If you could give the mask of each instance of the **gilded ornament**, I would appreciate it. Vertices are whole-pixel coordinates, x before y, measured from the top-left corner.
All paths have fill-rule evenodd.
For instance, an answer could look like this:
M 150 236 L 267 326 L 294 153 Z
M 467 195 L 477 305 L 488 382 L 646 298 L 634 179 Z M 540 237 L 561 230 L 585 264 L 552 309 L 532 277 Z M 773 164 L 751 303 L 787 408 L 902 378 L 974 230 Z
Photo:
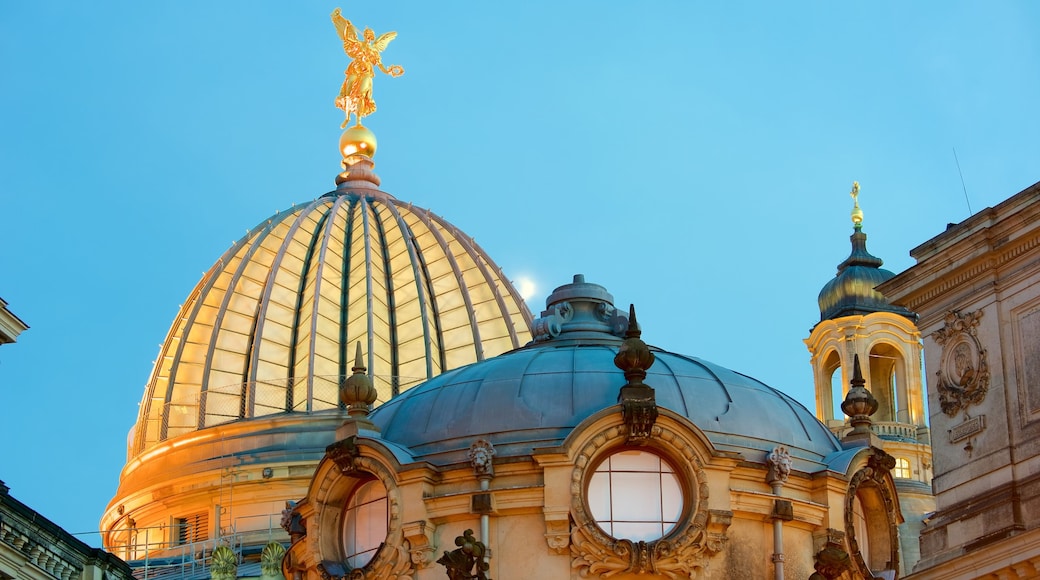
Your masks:
M 376 38 L 372 29 L 366 27 L 359 38 L 357 30 L 350 21 L 342 16 L 340 8 L 336 8 L 331 14 L 331 18 L 342 41 L 345 52 L 352 60 L 345 71 L 345 79 L 340 92 L 335 101 L 336 107 L 342 109 L 346 116 L 341 128 L 346 127 L 352 114 L 356 117 L 356 122 L 360 127 L 362 118 L 375 112 L 376 105 L 372 95 L 372 84 L 375 68 L 392 77 L 400 77 L 405 71 L 400 65 L 387 66 L 382 63 L 381 53 L 396 36 L 397 32 L 388 32 Z

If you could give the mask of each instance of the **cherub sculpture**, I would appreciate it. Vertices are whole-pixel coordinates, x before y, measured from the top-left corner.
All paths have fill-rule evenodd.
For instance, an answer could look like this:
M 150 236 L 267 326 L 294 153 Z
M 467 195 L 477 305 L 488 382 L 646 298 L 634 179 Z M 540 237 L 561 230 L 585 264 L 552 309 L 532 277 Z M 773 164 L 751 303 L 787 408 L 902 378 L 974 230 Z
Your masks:
M 357 30 L 350 21 L 342 16 L 340 9 L 336 8 L 330 16 L 343 42 L 345 52 L 352 60 L 345 72 L 346 77 L 335 103 L 337 108 L 344 110 L 346 118 L 341 127 L 346 127 L 353 113 L 356 117 L 357 124 L 361 126 L 361 119 L 371 114 L 377 109 L 372 96 L 372 82 L 375 68 L 392 77 L 398 77 L 404 73 L 404 69 L 399 65 L 386 66 L 382 63 L 380 54 L 397 35 L 397 32 L 387 32 L 377 39 L 374 32 L 369 28 L 364 29 L 362 38 L 359 39 Z

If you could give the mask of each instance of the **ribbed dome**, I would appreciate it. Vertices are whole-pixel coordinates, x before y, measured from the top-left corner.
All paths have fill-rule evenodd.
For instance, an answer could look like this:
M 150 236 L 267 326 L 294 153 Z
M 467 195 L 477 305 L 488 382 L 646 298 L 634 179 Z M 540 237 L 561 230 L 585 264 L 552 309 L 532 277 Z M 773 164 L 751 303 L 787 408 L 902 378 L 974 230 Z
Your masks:
M 576 283 L 558 288 L 548 301 L 549 308 L 534 325 L 543 331 L 530 346 L 443 374 L 377 408 L 370 417 L 380 429 L 382 439 L 407 447 L 417 459 L 440 464 L 463 460 L 470 444 L 476 437 L 490 437 L 499 455 L 528 455 L 535 449 L 559 445 L 579 423 L 601 410 L 617 406 L 619 389 L 626 384 L 625 375 L 614 364 L 626 318 L 614 310 L 611 297 L 602 287 L 576 279 Z M 644 382 L 655 390 L 657 405 L 689 418 L 719 448 L 757 458 L 782 442 L 797 460 L 823 468 L 825 457 L 842 449 L 832 433 L 804 407 L 786 395 L 754 379 L 703 360 L 650 347 L 655 358 Z
M 361 341 L 366 364 L 378 390 L 380 402 L 437 374 L 517 348 L 530 340 L 530 314 L 520 296 L 489 257 L 471 238 L 432 212 L 403 203 L 374 187 L 379 180 L 360 166 L 336 191 L 278 213 L 251 230 L 220 258 L 191 292 L 169 331 L 147 385 L 130 449 L 131 457 L 170 437 L 219 424 L 274 414 L 338 409 L 339 380 L 350 374 L 356 341 Z
M 883 261 L 869 253 L 866 248 L 866 235 L 857 224 L 854 233 L 851 237 L 852 251 L 849 257 L 839 265 L 836 276 L 825 285 L 819 295 L 818 302 L 822 321 L 853 315 L 864 315 L 876 312 L 890 312 L 902 315 L 912 320 L 916 319 L 915 315 L 907 309 L 893 305 L 874 288 L 896 275 L 890 271 L 881 268 Z

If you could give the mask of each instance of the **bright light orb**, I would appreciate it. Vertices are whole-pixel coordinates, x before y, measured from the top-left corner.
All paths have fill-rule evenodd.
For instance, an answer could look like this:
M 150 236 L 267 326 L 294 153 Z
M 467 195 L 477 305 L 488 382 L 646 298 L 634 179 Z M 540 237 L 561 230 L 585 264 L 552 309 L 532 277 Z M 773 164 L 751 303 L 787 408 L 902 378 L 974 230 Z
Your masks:
M 516 279 L 515 284 L 519 293 L 520 293 L 522 299 L 526 302 L 530 301 L 535 295 L 537 291 L 537 287 L 534 281 L 528 277 L 522 276 Z

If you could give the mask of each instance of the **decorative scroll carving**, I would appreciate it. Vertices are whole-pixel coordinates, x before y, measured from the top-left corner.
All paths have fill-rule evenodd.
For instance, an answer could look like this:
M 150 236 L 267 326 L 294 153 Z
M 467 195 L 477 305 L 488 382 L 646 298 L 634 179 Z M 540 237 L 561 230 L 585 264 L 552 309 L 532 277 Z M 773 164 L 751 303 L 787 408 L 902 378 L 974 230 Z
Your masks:
M 679 541 L 658 540 L 652 542 L 623 540 L 616 540 L 605 535 L 593 524 L 575 527 L 571 535 L 572 567 L 581 569 L 581 576 L 598 575 L 605 577 L 620 573 L 633 574 L 658 574 L 673 579 L 696 577 L 696 573 L 707 566 L 709 558 L 719 550 L 712 550 L 706 530 L 700 529 L 694 538 L 683 538 Z M 716 538 L 715 545 L 721 549 L 722 543 Z
M 643 393 L 626 392 L 627 397 L 622 400 L 622 411 L 625 422 L 629 428 L 630 440 L 634 442 L 643 441 L 650 437 L 653 426 L 658 416 L 658 411 L 652 388 L 647 388 L 648 396 L 638 396 Z M 624 392 L 631 387 L 622 387 Z
M 978 405 L 984 400 L 988 391 L 989 381 L 987 354 L 977 337 L 977 329 L 983 312 L 979 310 L 972 313 L 963 314 L 958 311 L 949 311 L 945 317 L 945 326 L 932 335 L 935 341 L 943 347 L 939 369 L 936 374 L 941 410 L 951 418 L 961 411 L 967 411 L 968 406 L 973 404 Z
M 600 574 L 604 577 L 623 572 L 636 574 L 653 573 L 674 579 L 694 577 L 699 570 L 705 567 L 712 556 L 725 548 L 727 540 L 726 532 L 732 520 L 732 512 L 708 509 L 708 485 L 702 462 L 690 444 L 679 434 L 659 425 L 654 425 L 651 434 L 656 447 L 678 459 L 676 465 L 685 468 L 691 492 L 683 495 L 688 515 L 667 538 L 649 542 L 638 542 L 610 537 L 601 530 L 587 511 L 582 495 L 587 472 L 601 450 L 630 439 L 627 424 L 608 428 L 584 446 L 577 457 L 571 485 L 573 525 L 570 535 L 572 566 L 583 576 Z
M 452 551 L 445 551 L 443 556 L 436 561 L 445 566 L 449 580 L 490 580 L 485 573 L 489 569 L 489 565 L 484 560 L 486 549 L 483 543 L 475 538 L 471 529 L 467 529 L 462 536 L 456 537 L 455 544 L 458 548 Z
M 434 533 L 435 526 L 425 520 L 420 520 L 415 522 L 410 522 L 403 525 L 402 530 L 404 538 L 409 543 L 411 562 L 418 568 L 428 567 L 432 562 L 432 555 L 435 550 Z
M 569 540 L 571 531 L 569 509 L 565 507 L 553 508 L 547 507 L 543 509 L 546 528 L 545 535 L 549 548 L 558 554 L 564 554 L 569 544 Z
M 356 461 L 360 456 L 360 450 L 356 444 L 356 437 L 351 437 L 332 444 L 326 448 L 326 455 L 335 462 L 342 474 L 347 475 L 354 473 L 357 469 Z

